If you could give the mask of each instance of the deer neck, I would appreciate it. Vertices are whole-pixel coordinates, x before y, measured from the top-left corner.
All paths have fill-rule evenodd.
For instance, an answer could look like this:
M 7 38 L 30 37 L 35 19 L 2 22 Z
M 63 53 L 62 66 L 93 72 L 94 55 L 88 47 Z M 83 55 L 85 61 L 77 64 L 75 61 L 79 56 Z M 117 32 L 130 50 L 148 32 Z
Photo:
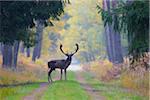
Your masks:
M 66 66 L 65 64 L 66 68 L 69 68 L 67 67 L 71 64 L 72 58 L 67 58 L 66 61 Z
M 72 58 L 68 58 L 67 57 L 66 62 L 71 62 L 72 60 Z

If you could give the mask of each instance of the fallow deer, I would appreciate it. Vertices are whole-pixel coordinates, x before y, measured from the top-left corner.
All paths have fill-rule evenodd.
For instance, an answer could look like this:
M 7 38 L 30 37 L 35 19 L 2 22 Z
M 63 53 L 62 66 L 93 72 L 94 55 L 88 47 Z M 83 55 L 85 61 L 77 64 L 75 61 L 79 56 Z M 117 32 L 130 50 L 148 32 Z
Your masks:
M 49 83 L 51 79 L 51 83 L 52 81 L 51 74 L 53 70 L 55 70 L 57 68 L 61 70 L 61 75 L 60 79 L 62 80 L 63 69 L 65 73 L 65 81 L 67 79 L 66 76 L 68 66 L 70 65 L 72 60 L 72 56 L 79 50 L 79 47 L 77 43 L 76 46 L 77 47 L 74 53 L 69 54 L 64 52 L 62 49 L 62 45 L 60 45 L 60 49 L 63 54 L 67 56 L 67 58 L 66 59 L 58 60 L 53 60 L 48 62 L 48 81 Z

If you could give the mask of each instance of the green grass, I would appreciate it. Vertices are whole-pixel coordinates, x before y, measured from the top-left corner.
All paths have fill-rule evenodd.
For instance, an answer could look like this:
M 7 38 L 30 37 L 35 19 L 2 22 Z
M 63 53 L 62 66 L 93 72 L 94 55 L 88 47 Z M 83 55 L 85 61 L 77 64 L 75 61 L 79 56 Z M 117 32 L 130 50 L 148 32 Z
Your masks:
M 76 79 L 75 72 L 71 71 L 68 71 L 67 74 L 67 79 L 70 80 L 75 81 Z
M 64 80 L 58 81 L 56 81 L 50 85 L 45 93 L 42 97 L 41 100 L 89 100 L 89 96 L 87 94 L 83 89 L 78 82 L 75 81 L 75 76 L 74 72 L 69 71 L 67 74 L 67 79 L 69 80 L 65 81 Z
M 93 88 L 100 91 L 101 95 L 104 95 L 102 96 L 106 97 L 107 100 L 148 100 L 148 97 L 145 97 L 141 96 L 134 92 L 121 87 L 119 85 L 116 81 L 115 85 L 114 83 L 105 83 L 100 81 L 90 74 L 85 72 L 83 75 L 88 83 L 92 85 Z
M 57 81 L 53 83 L 53 84 L 49 86 L 47 90 L 41 99 L 42 100 L 89 100 L 89 98 L 85 91 L 81 88 L 80 84 L 74 81 Z
M 8 87 L 0 88 L 0 100 L 21 100 L 21 98 L 31 93 L 32 91 L 33 90 L 39 87 L 39 84 L 33 84 L 31 85 L 18 86 L 12 87 Z
M 121 100 L 119 99 L 124 100 L 148 100 L 148 98 L 143 97 L 138 95 L 138 94 L 132 92 L 126 89 L 121 88 L 113 85 L 105 84 L 94 84 L 93 86 L 94 88 L 99 90 L 102 91 L 102 95 L 103 95 L 109 100 Z

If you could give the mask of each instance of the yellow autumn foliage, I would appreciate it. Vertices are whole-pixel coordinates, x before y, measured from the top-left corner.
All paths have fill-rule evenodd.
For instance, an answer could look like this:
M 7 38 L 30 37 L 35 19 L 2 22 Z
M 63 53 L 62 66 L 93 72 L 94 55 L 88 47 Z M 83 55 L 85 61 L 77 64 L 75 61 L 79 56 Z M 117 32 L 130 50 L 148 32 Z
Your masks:
M 128 71 L 122 74 L 120 79 L 121 81 L 122 86 L 128 88 L 138 91 L 142 94 L 148 96 L 149 94 L 148 95 L 149 91 L 149 79 L 150 75 L 148 71 L 143 72 L 133 71 Z
M 46 70 L 46 64 L 43 63 L 42 60 L 37 60 L 37 62 L 35 62 L 35 63 L 31 61 L 31 57 L 28 58 L 22 55 L 19 55 L 17 70 L 13 71 L 11 70 L 13 69 L 5 69 L 0 66 L 0 85 L 18 84 L 22 83 L 35 82 L 42 81 L 46 79 L 46 74 L 47 76 L 46 72 L 47 68 Z M 0 59 L 0 65 L 2 64 L 1 61 L 3 59 Z
M 145 69 L 135 70 L 137 71 L 127 70 L 122 70 L 121 72 L 121 70 L 117 72 L 117 73 L 119 77 L 117 78 L 112 77 L 115 72 L 116 74 L 115 70 L 116 71 L 119 69 L 117 65 L 113 65 L 112 63 L 107 60 L 103 60 L 105 61 L 94 61 L 90 63 L 87 65 L 83 65 L 86 70 L 89 71 L 90 71 L 95 74 L 95 76 L 101 80 L 105 80 L 104 81 L 108 79 L 109 81 L 109 82 L 114 82 L 118 83 L 119 81 L 120 86 L 127 88 L 131 90 L 137 91 L 138 92 L 142 94 L 140 95 L 150 96 L 149 91 L 149 81 L 150 73 L 149 71 L 145 71 Z M 109 80 L 113 80 L 114 81 L 111 81 Z M 120 65 L 119 67 L 121 67 Z
M 29 82 L 33 82 L 37 80 L 33 75 L 29 74 L 21 73 L 13 72 L 13 71 L 0 68 L 0 79 L 1 77 L 0 82 L 1 85 L 16 84 Z
M 107 60 L 102 61 L 104 62 L 97 61 L 93 61 L 95 62 L 90 63 L 90 70 L 95 73 L 97 77 L 101 79 L 103 77 L 107 74 L 107 70 L 108 72 L 113 66 L 113 64 Z

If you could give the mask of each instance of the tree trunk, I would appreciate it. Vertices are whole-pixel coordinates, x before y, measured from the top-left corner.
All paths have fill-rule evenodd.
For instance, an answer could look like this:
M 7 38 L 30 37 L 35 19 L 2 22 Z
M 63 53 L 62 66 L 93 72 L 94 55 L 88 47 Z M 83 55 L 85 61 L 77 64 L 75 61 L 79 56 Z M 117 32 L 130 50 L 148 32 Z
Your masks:
M 36 43 L 34 48 L 32 57 L 32 61 L 36 61 L 37 54 L 37 50 L 38 44 Z
M 2 47 L 2 57 L 3 61 L 2 64 L 3 68 L 14 68 L 15 69 L 17 65 L 17 61 L 19 48 L 19 41 L 15 41 L 14 44 L 15 45 L 7 44 L 3 44 Z
M 32 61 L 36 61 L 36 59 L 40 57 L 41 52 L 42 40 L 42 34 L 43 36 L 42 32 L 43 34 L 44 24 L 42 20 L 37 20 L 36 23 L 36 40 L 37 42 L 34 48 L 33 52 Z
M 114 40 L 113 44 L 114 43 L 113 47 L 114 49 L 113 48 L 114 54 L 113 52 L 114 57 L 114 61 L 113 62 L 117 64 L 120 63 L 124 62 L 123 61 L 122 49 L 121 44 L 121 37 L 119 32 L 118 34 L 118 32 L 113 29 L 115 28 L 113 28 L 115 24 L 114 25 L 114 21 L 111 26 L 112 26 L 113 42 Z M 115 8 L 117 3 L 118 2 L 114 0 L 113 2 L 112 0 L 112 8 Z M 115 17 L 117 16 L 113 16 L 113 20 L 117 20 L 116 19 Z
M 116 31 L 115 38 L 115 49 L 116 51 L 115 58 L 116 56 L 115 63 L 123 63 L 123 57 L 121 43 L 121 37 L 119 33 L 117 32 Z
M 0 43 L 0 56 L 2 53 L 2 43 Z
M 3 58 L 2 56 L 3 60 L 3 63 L 2 64 L 3 68 L 11 68 L 12 64 L 12 45 L 8 44 L 3 44 L 3 51 L 2 49 L 3 53 L 2 51 Z
M 41 53 L 42 41 L 43 37 L 42 36 L 42 31 L 39 37 L 39 41 L 38 48 L 37 58 L 39 59 L 41 55 Z
M 114 23 L 110 24 L 107 23 L 105 27 L 105 34 L 106 44 L 106 48 L 108 56 L 109 61 L 111 61 L 111 62 L 116 64 L 124 62 L 123 61 L 123 59 L 121 47 L 121 38 L 119 33 L 114 30 Z M 114 8 L 116 4 L 116 1 L 114 1 L 110 2 L 110 0 L 104 1 L 106 0 L 103 0 L 103 9 L 109 12 L 110 12 L 110 8 L 112 7 Z M 114 16 L 113 15 L 113 20 L 115 20 L 114 18 L 116 17 Z
M 23 43 L 22 41 L 20 48 L 20 52 L 24 54 L 24 50 L 25 48 Z
M 13 54 L 13 61 L 12 66 L 15 70 L 17 65 L 17 59 L 18 61 L 17 57 L 18 58 L 19 44 L 19 41 L 15 41 L 14 43 Z
M 109 61 L 113 62 L 113 58 L 112 45 L 112 37 L 110 31 L 110 25 L 107 23 L 105 27 L 105 34 L 104 32 L 105 40 L 106 48 L 108 56 Z M 107 1 L 104 0 L 103 3 L 103 9 L 107 11 L 108 10 L 110 10 L 110 3 L 111 2 Z
M 6 58 L 7 51 L 5 50 L 7 50 L 6 45 L 2 44 L 2 66 L 3 68 L 7 67 L 7 63 Z M 5 51 L 5 52 L 4 53 L 4 51 Z
M 30 57 L 30 48 L 28 48 L 26 49 L 27 57 Z

